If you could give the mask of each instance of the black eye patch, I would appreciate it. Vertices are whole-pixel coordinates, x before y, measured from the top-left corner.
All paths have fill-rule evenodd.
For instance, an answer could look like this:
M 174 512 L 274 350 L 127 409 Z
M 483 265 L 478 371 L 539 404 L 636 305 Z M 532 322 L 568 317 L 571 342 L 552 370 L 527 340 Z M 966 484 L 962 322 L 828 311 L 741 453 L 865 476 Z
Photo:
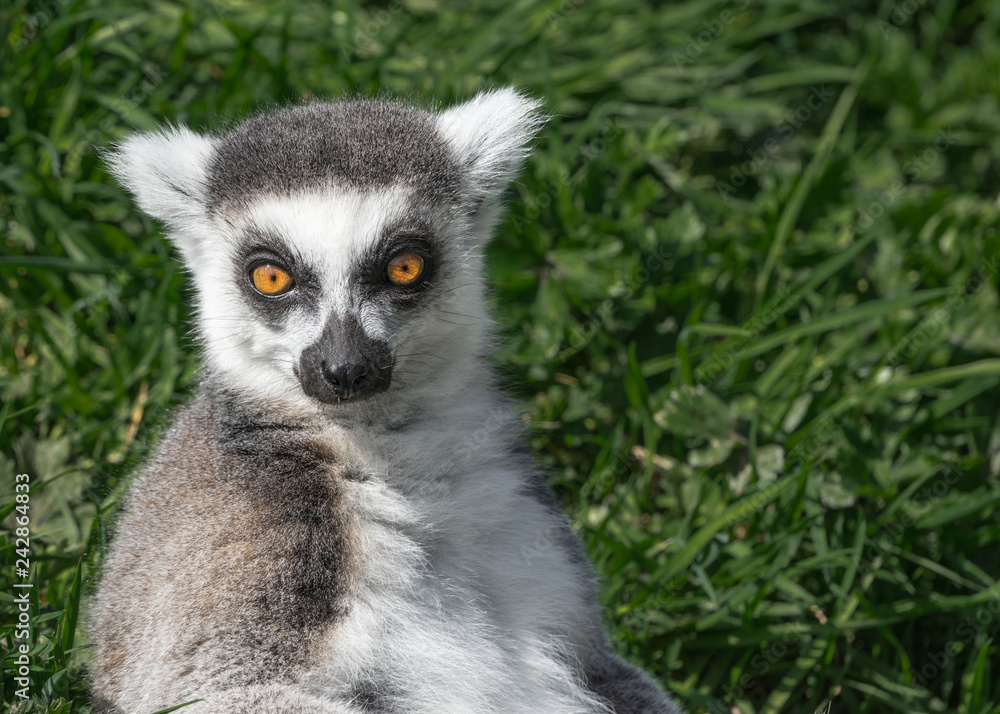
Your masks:
M 298 309 L 318 310 L 320 291 L 320 283 L 315 273 L 288 244 L 282 237 L 272 232 L 252 227 L 245 232 L 234 254 L 233 263 L 235 273 L 234 278 L 241 292 L 254 310 L 266 323 L 274 327 L 280 326 L 290 313 Z M 292 282 L 292 288 L 279 296 L 268 296 L 261 293 L 254 285 L 254 270 L 264 265 L 270 265 L 288 273 Z
M 443 266 L 439 250 L 427 225 L 421 221 L 408 220 L 387 227 L 373 247 L 358 261 L 354 271 L 357 284 L 366 299 L 389 301 L 396 306 L 403 307 L 415 303 L 418 298 L 432 288 Z M 422 275 L 413 285 L 400 286 L 390 281 L 388 271 L 390 262 L 396 257 L 408 253 L 415 253 L 423 259 Z

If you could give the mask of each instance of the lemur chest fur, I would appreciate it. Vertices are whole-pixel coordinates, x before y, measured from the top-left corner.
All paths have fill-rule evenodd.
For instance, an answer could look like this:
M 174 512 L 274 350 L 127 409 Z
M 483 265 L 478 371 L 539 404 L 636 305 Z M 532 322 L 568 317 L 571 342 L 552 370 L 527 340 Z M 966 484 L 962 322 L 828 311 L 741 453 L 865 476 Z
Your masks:
M 194 494 L 205 510 L 205 519 L 193 526 L 187 503 L 177 502 L 176 524 L 203 564 L 197 577 L 179 563 L 170 580 L 195 587 L 211 576 L 214 590 L 226 595 L 212 598 L 220 608 L 234 607 L 230 623 L 236 632 L 249 622 L 262 623 L 300 639 L 296 648 L 304 656 L 313 635 L 327 633 L 350 613 L 353 599 L 367 599 L 370 606 L 382 603 L 391 592 L 412 587 L 417 579 L 430 589 L 455 576 L 451 569 L 467 571 L 481 553 L 478 541 L 490 540 L 492 512 L 507 505 L 487 498 L 485 511 L 462 514 L 481 493 L 466 493 L 454 474 L 414 472 L 425 463 L 400 464 L 392 452 L 408 453 L 408 445 L 426 440 L 424 435 L 392 434 L 396 449 L 386 448 L 378 434 L 346 435 L 309 417 L 269 412 L 268 406 L 209 386 L 181 417 L 158 458 L 163 465 L 154 476 L 164 487 Z M 507 484 L 482 484 L 504 500 L 518 492 Z M 420 479 L 422 485 L 403 493 L 398 484 Z M 476 556 L 455 559 L 456 552 Z

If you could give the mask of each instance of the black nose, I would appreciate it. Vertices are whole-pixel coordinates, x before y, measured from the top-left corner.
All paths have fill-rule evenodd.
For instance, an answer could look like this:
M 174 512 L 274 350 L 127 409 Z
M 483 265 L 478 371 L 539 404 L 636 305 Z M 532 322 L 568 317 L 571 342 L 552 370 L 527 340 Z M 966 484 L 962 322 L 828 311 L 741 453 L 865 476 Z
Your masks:
M 352 315 L 338 316 L 332 313 L 325 323 L 323 332 L 317 341 L 304 349 L 300 357 L 296 372 L 305 394 L 322 402 L 334 404 L 349 400 L 360 400 L 386 390 L 390 385 L 393 362 L 389 344 L 366 335 L 357 320 Z
M 375 380 L 368 377 L 377 377 L 377 369 L 372 376 L 372 370 L 367 365 L 357 364 L 344 364 L 331 368 L 324 360 L 321 367 L 323 377 L 335 395 L 341 398 L 349 398 L 355 395 L 359 396 L 365 393 L 367 385 Z

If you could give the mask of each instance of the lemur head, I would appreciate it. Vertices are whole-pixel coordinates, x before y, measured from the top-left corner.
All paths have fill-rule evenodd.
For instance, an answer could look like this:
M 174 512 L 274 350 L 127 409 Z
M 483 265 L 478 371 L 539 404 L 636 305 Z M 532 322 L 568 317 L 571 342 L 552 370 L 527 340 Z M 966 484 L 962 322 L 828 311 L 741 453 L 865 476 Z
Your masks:
M 542 122 L 535 102 L 509 89 L 484 93 L 439 115 L 394 102 L 367 100 L 306 104 L 256 116 L 218 136 L 199 135 L 183 128 L 132 136 L 111 154 L 111 167 L 145 212 L 165 222 L 196 287 L 199 323 L 208 370 L 227 387 L 267 399 L 318 406 L 329 415 L 427 400 L 458 390 L 472 379 L 486 341 L 482 254 L 498 217 L 502 194 L 526 156 L 526 145 Z

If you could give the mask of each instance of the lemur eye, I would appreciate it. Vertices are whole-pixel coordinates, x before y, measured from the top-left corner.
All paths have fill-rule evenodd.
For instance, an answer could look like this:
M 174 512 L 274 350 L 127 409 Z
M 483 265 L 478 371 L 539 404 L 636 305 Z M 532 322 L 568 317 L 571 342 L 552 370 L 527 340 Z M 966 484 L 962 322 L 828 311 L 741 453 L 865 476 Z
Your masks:
M 422 256 L 414 252 L 405 252 L 397 255 L 390 260 L 387 267 L 387 274 L 389 281 L 398 286 L 410 286 L 417 282 L 423 274 L 425 262 Z
M 254 288 L 261 294 L 268 297 L 276 297 L 287 293 L 293 286 L 292 276 L 285 270 L 272 264 L 266 263 L 254 268 L 251 273 L 251 278 Z

